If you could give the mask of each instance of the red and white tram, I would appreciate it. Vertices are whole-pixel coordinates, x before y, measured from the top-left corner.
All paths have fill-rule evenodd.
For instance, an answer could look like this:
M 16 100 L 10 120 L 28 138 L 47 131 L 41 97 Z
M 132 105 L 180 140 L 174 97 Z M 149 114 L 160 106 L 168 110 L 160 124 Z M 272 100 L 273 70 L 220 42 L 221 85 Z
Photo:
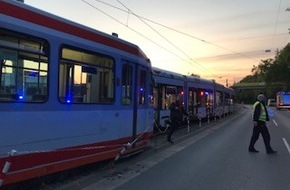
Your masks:
M 169 105 L 178 98 L 182 98 L 185 107 L 192 116 L 203 118 L 226 114 L 232 112 L 232 102 L 234 91 L 210 80 L 187 76 L 157 68 L 152 69 L 149 59 L 136 45 L 129 43 L 118 38 L 61 18 L 19 2 L 8 0 L 0 0 L 0 97 L 0 186 L 14 183 L 95 162 L 114 158 L 124 154 L 148 148 L 148 142 L 153 133 L 153 126 L 154 120 L 160 126 L 164 126 L 170 114 Z
M 151 63 L 144 53 L 135 45 L 92 29 L 58 17 L 18 2 L 9 0 L 0 0 L 0 107 L 0 172 L 0 186 L 9 184 L 107 159 L 116 157 L 122 149 L 126 153 L 146 148 L 153 131 L 154 112 L 152 98 L 152 86 Z

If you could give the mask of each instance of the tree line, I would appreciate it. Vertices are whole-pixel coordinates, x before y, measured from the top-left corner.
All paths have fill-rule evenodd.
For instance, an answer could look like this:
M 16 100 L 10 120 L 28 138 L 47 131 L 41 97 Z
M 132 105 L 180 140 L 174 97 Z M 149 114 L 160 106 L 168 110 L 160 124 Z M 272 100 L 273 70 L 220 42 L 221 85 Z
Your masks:
M 266 86 L 262 93 L 265 93 L 268 98 L 275 98 L 276 93 L 279 91 L 290 91 L 290 44 L 288 43 L 284 48 L 280 50 L 276 50 L 275 57 L 263 60 L 257 66 L 253 65 L 252 71 L 251 69 L 252 74 L 245 77 L 238 83 L 265 83 Z M 247 104 L 251 100 L 255 99 L 257 92 L 251 91 L 243 91 L 236 94 L 237 101 L 241 101 L 245 100 Z

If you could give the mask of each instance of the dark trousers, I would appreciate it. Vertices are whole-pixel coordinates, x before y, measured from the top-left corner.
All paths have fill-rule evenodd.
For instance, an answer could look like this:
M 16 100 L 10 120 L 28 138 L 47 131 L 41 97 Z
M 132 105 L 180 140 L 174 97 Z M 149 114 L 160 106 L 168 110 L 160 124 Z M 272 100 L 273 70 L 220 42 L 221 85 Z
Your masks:
M 260 133 L 261 133 L 262 136 L 264 141 L 265 146 L 267 151 L 272 151 L 272 149 L 270 145 L 270 135 L 265 122 L 258 121 L 257 126 L 254 126 L 252 136 L 250 142 L 249 149 L 253 149 L 255 144 L 259 137 Z
M 179 123 L 178 121 L 170 121 L 170 126 L 168 130 L 167 139 L 168 141 L 171 140 L 172 135 L 176 128 L 178 127 Z

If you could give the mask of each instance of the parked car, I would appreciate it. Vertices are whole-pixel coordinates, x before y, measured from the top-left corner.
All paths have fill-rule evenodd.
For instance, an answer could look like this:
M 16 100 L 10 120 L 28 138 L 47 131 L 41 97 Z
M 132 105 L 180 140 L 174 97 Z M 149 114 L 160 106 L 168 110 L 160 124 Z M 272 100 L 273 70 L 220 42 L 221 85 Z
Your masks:
M 268 101 L 267 105 L 270 106 L 276 106 L 276 100 L 274 99 L 268 99 Z

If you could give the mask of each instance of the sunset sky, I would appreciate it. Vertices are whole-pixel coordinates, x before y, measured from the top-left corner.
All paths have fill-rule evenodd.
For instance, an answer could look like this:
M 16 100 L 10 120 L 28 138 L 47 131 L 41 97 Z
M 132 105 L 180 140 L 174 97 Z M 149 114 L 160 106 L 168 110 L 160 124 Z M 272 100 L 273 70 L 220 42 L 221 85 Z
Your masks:
M 290 39 L 289 29 L 290 25 L 290 11 L 285 10 L 290 7 L 290 0 L 245 0 L 241 1 L 225 0 L 122 0 L 23 0 L 27 4 L 109 34 L 113 32 L 118 33 L 119 38 L 126 40 L 139 46 L 151 60 L 153 66 L 184 74 L 199 74 L 202 78 L 213 79 L 225 85 L 227 79 L 230 86 L 251 73 L 251 69 L 262 60 L 274 57 L 276 50 L 285 47 Z M 268 49 L 272 52 L 264 52 Z

